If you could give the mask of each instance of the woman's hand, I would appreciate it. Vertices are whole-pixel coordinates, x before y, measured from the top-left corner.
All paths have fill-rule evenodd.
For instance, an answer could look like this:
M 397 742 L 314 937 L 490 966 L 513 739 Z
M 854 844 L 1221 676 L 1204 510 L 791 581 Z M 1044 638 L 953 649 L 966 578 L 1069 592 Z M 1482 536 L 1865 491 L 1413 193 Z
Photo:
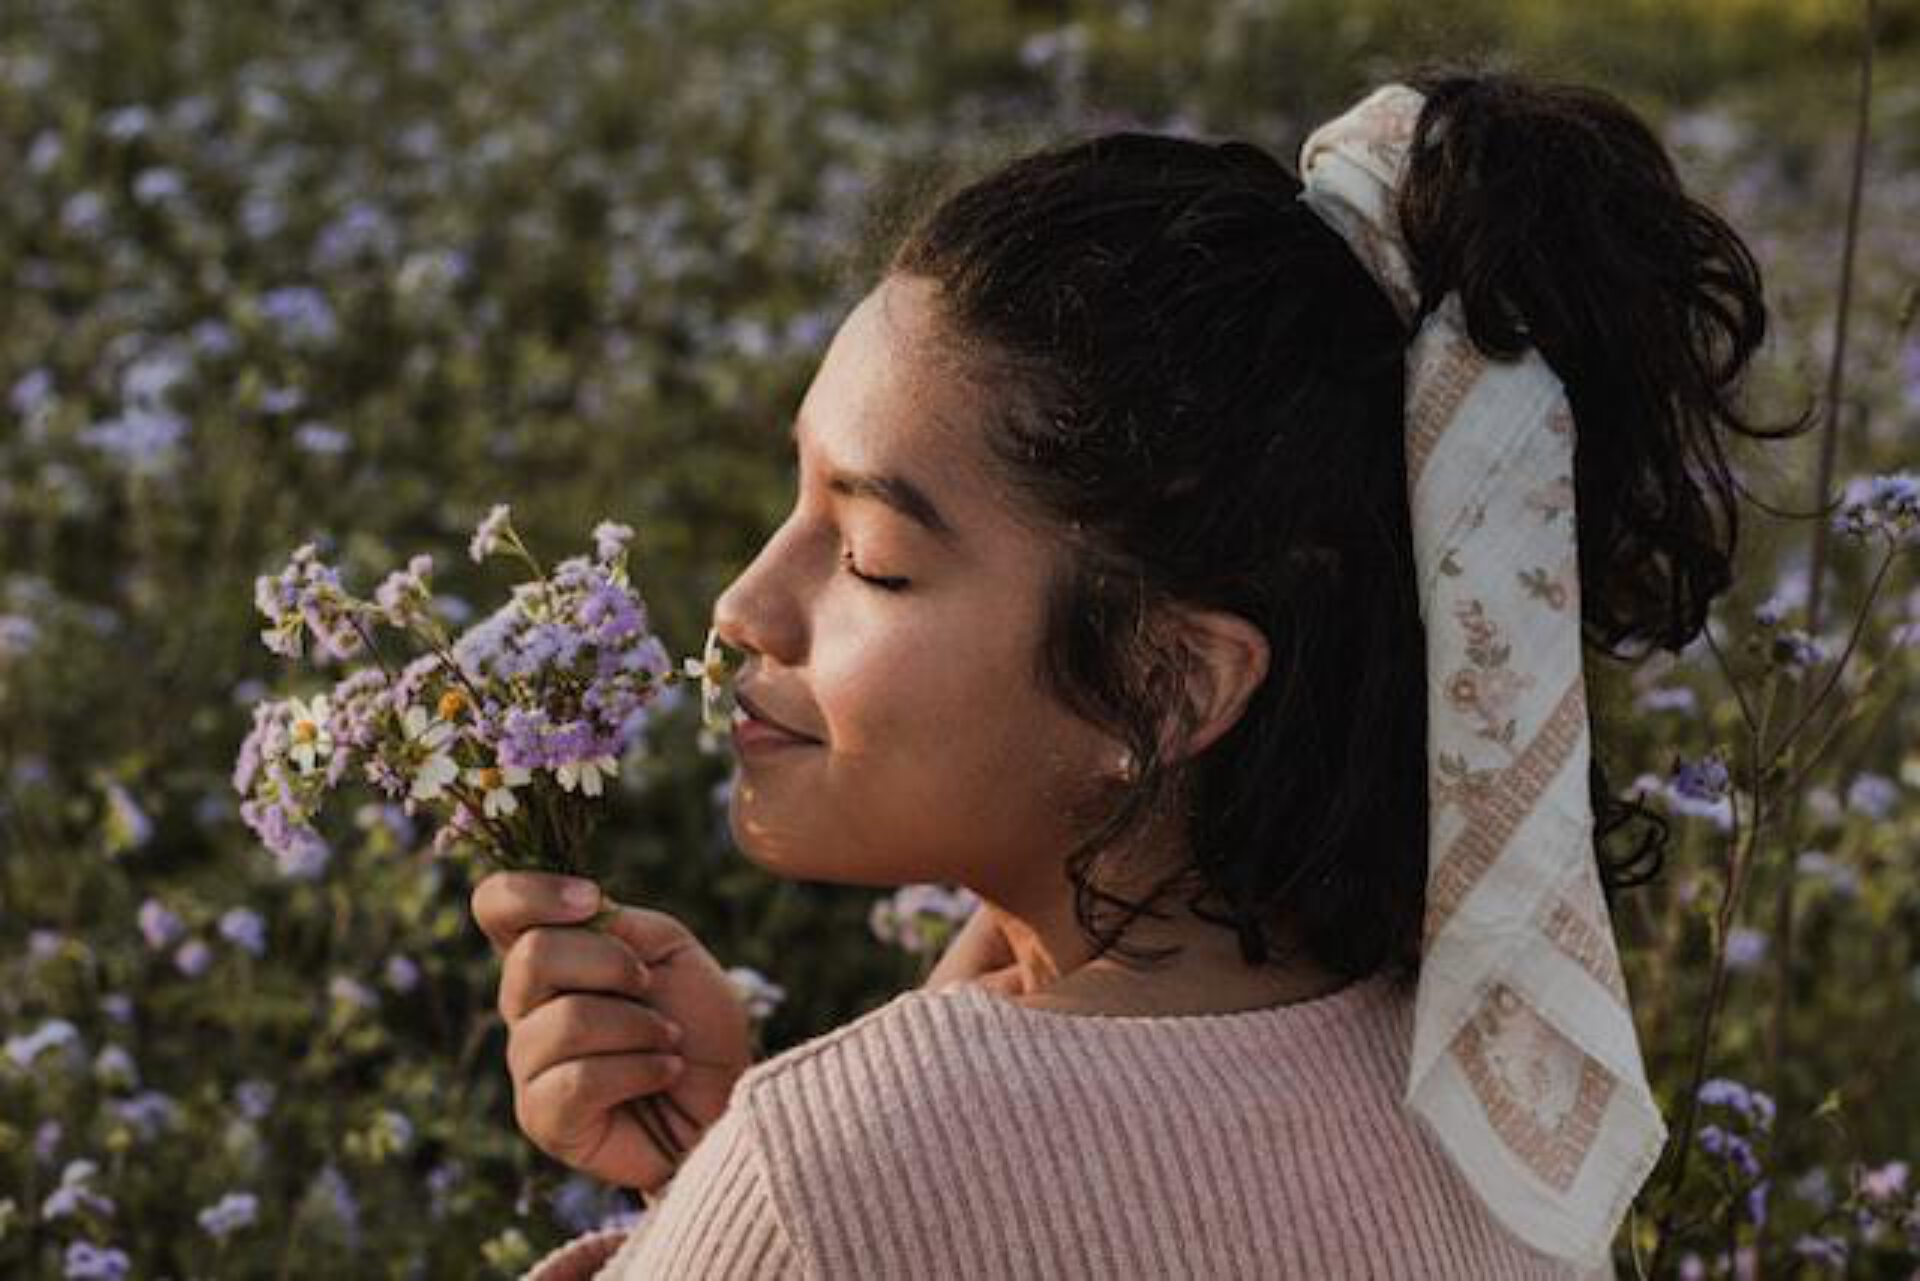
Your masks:
M 1018 995 L 1024 992 L 1011 948 L 990 908 L 982 904 L 968 917 L 922 985 L 923 990 L 934 990 L 954 981 L 969 981 L 1003 994 Z
M 622 905 L 601 932 L 584 924 L 600 909 L 597 903 L 572 904 L 561 897 L 564 886 L 589 883 L 557 874 L 498 871 L 481 880 L 472 894 L 471 912 L 503 961 L 497 1006 L 508 1027 L 507 1063 L 514 1085 L 516 1123 L 535 1145 L 564 1164 L 608 1183 L 653 1192 L 665 1184 L 676 1167 L 630 1111 L 647 1095 L 665 1095 L 673 1104 L 658 1110 L 676 1142 L 689 1151 L 702 1132 L 725 1111 L 735 1082 L 753 1061 L 746 1005 L 718 962 L 678 920 L 665 913 Z M 668 1064 L 677 1057 L 686 1064 L 676 1076 Z M 676 1043 L 669 1024 L 682 1029 Z

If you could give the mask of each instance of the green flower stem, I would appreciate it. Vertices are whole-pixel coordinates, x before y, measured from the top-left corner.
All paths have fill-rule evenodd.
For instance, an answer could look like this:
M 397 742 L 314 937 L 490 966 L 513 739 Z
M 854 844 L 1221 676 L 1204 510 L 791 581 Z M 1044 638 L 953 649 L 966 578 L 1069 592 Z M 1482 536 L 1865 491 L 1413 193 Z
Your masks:
M 1807 704 L 1793 724 L 1767 757 L 1766 767 L 1770 768 L 1785 754 L 1811 718 L 1824 704 L 1836 686 L 1860 639 L 1874 602 L 1892 564 L 1899 554 L 1889 539 L 1890 550 L 1882 560 L 1869 587 L 1860 611 L 1856 617 L 1846 646 L 1819 692 Z
M 1873 99 L 1873 74 L 1878 18 L 1877 0 L 1863 2 L 1849 192 L 1838 274 L 1838 286 L 1815 495 L 1816 508 L 1826 508 L 1839 442 L 1839 418 L 1844 391 L 1856 252 L 1859 243 Z M 1788 1055 L 1794 927 L 1793 879 L 1789 869 L 1775 890 L 1775 1000 L 1768 1036 L 1769 1082 L 1779 1107 L 1775 1143 L 1783 1143 L 1794 1118 L 1785 1090 L 1784 1064 Z M 1808 581 L 1808 631 L 1816 633 L 1821 622 L 1830 525 L 1824 518 L 1813 524 Z M 1785 828 L 1790 839 L 1799 823 L 1801 795 L 1796 789 L 1789 792 Z M 1774 1230 L 1771 1216 L 1759 1225 L 1755 1252 L 1764 1259 Z

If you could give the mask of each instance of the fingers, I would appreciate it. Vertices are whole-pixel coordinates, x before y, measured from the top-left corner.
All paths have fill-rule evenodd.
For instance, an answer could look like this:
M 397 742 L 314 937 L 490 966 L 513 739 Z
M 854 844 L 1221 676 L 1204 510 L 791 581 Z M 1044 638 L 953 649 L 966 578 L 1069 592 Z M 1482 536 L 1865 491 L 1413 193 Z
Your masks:
M 497 953 L 504 955 L 522 933 L 535 926 L 569 924 L 586 921 L 599 909 L 602 894 L 592 882 L 559 874 L 524 871 L 503 871 L 485 876 L 474 888 L 469 905 L 473 915 Z M 570 898 L 570 891 L 584 891 L 584 897 Z
M 625 998 L 576 993 L 546 1001 L 510 1027 L 507 1060 L 512 1079 L 527 1086 L 566 1060 L 607 1055 L 627 1055 L 643 1052 L 650 1058 L 675 1054 L 679 1040 L 669 1020 L 653 1010 Z
M 498 995 L 498 1010 L 510 1026 L 527 1017 L 535 1008 L 562 993 L 595 991 L 643 996 L 650 986 L 651 971 L 620 941 L 592 929 L 569 927 L 536 927 L 522 931 L 506 953 Z
M 656 1187 L 671 1173 L 671 1164 L 632 1114 L 631 1108 L 648 1106 L 640 1095 L 658 1094 L 669 1088 L 678 1077 L 658 1054 L 607 1054 L 565 1061 L 546 1070 L 515 1092 L 516 1123 L 538 1147 L 562 1162 L 592 1176 L 622 1186 Z M 670 1132 L 684 1144 L 692 1138 L 668 1117 Z
M 622 905 L 604 926 L 606 932 L 628 944 L 636 955 L 650 965 L 667 965 L 679 951 L 699 946 L 698 941 L 680 920 L 670 914 L 649 909 Z

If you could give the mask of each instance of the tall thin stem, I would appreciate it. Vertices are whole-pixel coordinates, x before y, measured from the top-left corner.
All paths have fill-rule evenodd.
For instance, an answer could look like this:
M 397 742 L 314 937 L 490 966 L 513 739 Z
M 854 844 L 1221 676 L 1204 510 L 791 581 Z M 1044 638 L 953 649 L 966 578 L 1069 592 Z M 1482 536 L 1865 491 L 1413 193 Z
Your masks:
M 1826 390 L 1820 458 L 1816 481 L 1816 510 L 1825 511 L 1832 486 L 1840 432 L 1855 260 L 1859 238 L 1870 132 L 1878 0 L 1865 0 L 1849 194 L 1839 273 L 1838 296 Z M 1774 1004 L 1768 1038 L 1768 1082 L 1776 1104 L 1775 1152 L 1786 1153 L 1789 1132 L 1797 1119 L 1789 1099 L 1786 1065 L 1791 1055 L 1791 1032 L 1795 883 L 1790 844 L 1798 831 L 1802 789 L 1796 786 L 1787 795 L 1781 831 L 1790 848 L 1776 886 L 1774 936 L 1775 949 Z M 1814 522 L 1807 590 L 1807 633 L 1816 637 L 1822 620 L 1830 523 L 1824 516 Z M 1770 1236 L 1769 1223 L 1760 1224 L 1757 1247 L 1763 1256 Z

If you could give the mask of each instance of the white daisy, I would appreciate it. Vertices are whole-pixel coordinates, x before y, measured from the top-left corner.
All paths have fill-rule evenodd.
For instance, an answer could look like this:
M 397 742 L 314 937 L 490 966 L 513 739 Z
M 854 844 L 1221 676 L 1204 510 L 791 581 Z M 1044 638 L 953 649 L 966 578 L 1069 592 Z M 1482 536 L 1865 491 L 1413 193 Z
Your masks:
M 483 809 L 487 818 L 509 816 L 517 812 L 518 803 L 511 789 L 528 784 L 531 780 L 531 772 L 521 767 L 470 768 L 463 774 L 468 783 L 481 789 L 483 793 Z
M 310 773 L 330 754 L 333 744 L 327 725 L 332 711 L 323 693 L 306 702 L 296 699 L 289 699 L 287 733 L 289 744 L 288 756 L 303 773 Z
M 443 721 L 432 720 L 424 708 L 410 705 L 404 715 L 403 724 L 409 741 L 422 758 L 416 767 L 415 776 L 410 794 L 415 800 L 433 800 L 440 797 L 445 787 L 459 778 L 459 771 L 447 749 L 454 734 L 453 727 Z
M 572 792 L 577 788 L 587 796 L 597 797 L 602 794 L 601 774 L 611 779 L 617 774 L 618 766 L 615 758 L 608 754 L 575 762 L 566 762 L 555 768 L 556 779 L 565 790 Z

